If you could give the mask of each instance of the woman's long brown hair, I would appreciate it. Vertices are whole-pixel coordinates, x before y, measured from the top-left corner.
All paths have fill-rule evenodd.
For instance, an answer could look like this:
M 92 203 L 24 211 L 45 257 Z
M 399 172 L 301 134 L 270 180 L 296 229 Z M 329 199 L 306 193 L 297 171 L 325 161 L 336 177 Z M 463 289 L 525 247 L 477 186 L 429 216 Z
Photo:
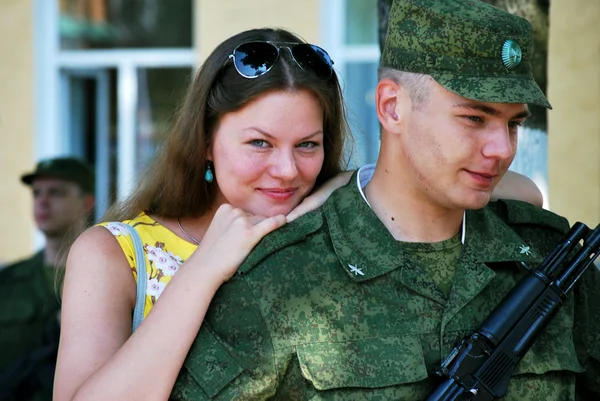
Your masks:
M 216 182 L 209 183 L 204 180 L 208 146 L 222 116 L 227 113 L 238 110 L 256 98 L 270 91 L 284 90 L 291 91 L 303 89 L 309 90 L 317 96 L 323 109 L 324 125 L 324 162 L 315 184 L 317 186 L 332 177 L 345 167 L 344 149 L 345 139 L 348 131 L 341 89 L 335 71 L 329 79 L 320 79 L 313 72 L 303 70 L 291 58 L 287 49 L 281 48 L 279 59 L 270 71 L 256 79 L 247 79 L 238 74 L 229 58 L 236 46 L 246 42 L 261 41 L 305 43 L 300 38 L 285 30 L 265 28 L 246 31 L 231 37 L 222 43 L 211 53 L 198 71 L 190 86 L 173 128 L 155 159 L 142 176 L 138 188 L 130 197 L 110 208 L 102 221 L 117 221 L 134 218 L 142 211 L 162 217 L 197 217 L 208 211 L 216 195 Z

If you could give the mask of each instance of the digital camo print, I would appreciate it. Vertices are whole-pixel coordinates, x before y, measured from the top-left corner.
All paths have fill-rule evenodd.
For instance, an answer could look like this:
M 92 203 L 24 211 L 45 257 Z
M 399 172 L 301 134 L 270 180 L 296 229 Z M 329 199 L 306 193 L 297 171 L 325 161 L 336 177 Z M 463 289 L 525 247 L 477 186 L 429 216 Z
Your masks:
M 466 98 L 487 102 L 512 103 L 529 103 L 552 108 L 533 78 L 530 61 L 532 49 L 531 27 L 528 21 L 478 0 L 395 0 L 391 8 L 386 40 L 381 60 L 381 66 L 406 71 L 431 75 L 436 81 L 451 91 Z
M 446 295 L 402 243 L 395 241 L 358 193 L 355 176 L 347 186 L 335 192 L 322 208 L 301 218 L 264 238 L 232 279 L 221 288 L 214 299 L 201 331 L 188 356 L 173 393 L 175 400 L 422 400 L 434 385 L 433 370 L 459 340 L 476 328 L 523 274 L 516 261 L 536 267 L 569 227 L 566 220 L 547 211 L 516 201 L 497 202 L 481 210 L 467 212 L 466 241 L 462 247 L 450 294 Z M 576 389 L 584 400 L 600 399 L 599 358 L 600 274 L 593 268 L 580 281 L 576 290 L 539 340 L 520 363 L 504 400 L 575 400 Z

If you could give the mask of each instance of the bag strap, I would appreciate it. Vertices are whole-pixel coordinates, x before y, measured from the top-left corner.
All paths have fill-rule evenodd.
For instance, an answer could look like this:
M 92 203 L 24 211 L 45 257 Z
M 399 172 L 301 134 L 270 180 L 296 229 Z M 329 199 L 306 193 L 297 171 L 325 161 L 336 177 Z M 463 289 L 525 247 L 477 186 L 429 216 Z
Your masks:
M 146 293 L 147 280 L 146 261 L 146 257 L 141 239 L 138 233 L 131 225 L 123 223 L 133 241 L 135 257 L 135 263 L 137 274 L 137 281 L 136 302 L 133 315 L 132 330 L 132 334 L 139 326 L 144 318 L 144 312 Z

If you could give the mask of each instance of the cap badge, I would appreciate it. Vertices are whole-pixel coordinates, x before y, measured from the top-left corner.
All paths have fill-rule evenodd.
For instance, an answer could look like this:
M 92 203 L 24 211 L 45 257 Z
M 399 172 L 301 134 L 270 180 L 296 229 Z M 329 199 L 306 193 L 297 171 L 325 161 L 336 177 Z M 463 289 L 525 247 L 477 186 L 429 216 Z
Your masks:
M 522 52 L 520 47 L 515 41 L 511 40 L 506 40 L 503 45 L 501 54 L 503 65 L 508 69 L 513 69 L 521 63 L 522 56 Z

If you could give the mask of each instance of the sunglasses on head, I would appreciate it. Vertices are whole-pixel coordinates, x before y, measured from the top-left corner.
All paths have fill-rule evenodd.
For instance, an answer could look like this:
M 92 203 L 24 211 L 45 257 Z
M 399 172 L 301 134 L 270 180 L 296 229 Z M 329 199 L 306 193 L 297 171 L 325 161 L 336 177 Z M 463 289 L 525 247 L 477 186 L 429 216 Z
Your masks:
M 318 78 L 327 79 L 332 76 L 333 68 L 333 62 L 327 52 L 319 46 L 304 43 L 286 42 L 254 41 L 243 43 L 237 46 L 229 56 L 233 61 L 235 68 L 240 75 L 246 78 L 256 78 L 265 74 L 274 66 L 279 57 L 281 48 L 288 49 L 293 59 L 298 66 L 304 70 L 313 72 Z

